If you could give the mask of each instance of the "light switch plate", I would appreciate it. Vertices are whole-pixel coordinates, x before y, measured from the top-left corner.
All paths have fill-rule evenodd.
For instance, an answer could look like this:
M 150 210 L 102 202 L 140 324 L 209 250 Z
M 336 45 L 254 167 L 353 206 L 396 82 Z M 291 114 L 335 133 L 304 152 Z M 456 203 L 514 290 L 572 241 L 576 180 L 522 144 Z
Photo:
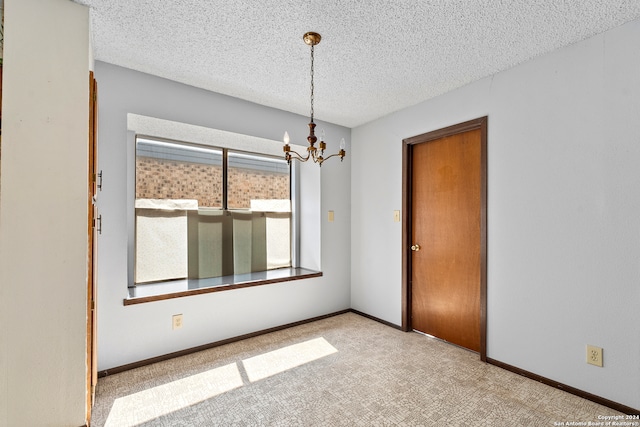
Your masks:
M 334 222 L 334 211 L 328 211 L 328 221 L 330 222 Z
M 400 211 L 398 210 L 394 210 L 394 222 L 400 222 Z

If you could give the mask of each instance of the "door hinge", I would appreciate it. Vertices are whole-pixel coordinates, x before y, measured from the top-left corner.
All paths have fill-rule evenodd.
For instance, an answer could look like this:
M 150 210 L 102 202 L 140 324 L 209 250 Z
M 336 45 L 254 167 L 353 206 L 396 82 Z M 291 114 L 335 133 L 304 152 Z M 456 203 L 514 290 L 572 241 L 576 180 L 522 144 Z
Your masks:
M 100 235 L 102 232 L 102 216 L 100 213 L 97 218 L 95 218 L 93 223 L 93 227 Z

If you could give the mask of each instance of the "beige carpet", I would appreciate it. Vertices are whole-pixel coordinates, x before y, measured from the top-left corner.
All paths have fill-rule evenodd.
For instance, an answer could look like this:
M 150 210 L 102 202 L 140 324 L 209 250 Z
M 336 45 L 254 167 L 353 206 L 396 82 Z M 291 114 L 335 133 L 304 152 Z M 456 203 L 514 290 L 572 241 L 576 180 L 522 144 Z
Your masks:
M 616 411 L 481 362 L 477 354 L 416 333 L 405 333 L 352 313 L 348 313 L 322 320 L 99 379 L 91 426 L 349 426 L 552 426 L 557 423 L 598 421 L 598 416 L 617 415 Z

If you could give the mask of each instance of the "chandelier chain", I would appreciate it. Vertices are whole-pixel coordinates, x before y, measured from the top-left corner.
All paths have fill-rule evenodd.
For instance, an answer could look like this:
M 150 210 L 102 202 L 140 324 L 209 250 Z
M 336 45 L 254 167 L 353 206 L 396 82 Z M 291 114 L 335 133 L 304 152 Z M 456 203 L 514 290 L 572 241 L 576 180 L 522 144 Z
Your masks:
M 311 49 L 311 65 L 310 72 L 311 80 L 310 89 L 311 93 L 310 98 L 310 106 L 311 104 L 310 114 L 311 122 L 313 122 L 314 114 L 314 47 L 312 44 Z

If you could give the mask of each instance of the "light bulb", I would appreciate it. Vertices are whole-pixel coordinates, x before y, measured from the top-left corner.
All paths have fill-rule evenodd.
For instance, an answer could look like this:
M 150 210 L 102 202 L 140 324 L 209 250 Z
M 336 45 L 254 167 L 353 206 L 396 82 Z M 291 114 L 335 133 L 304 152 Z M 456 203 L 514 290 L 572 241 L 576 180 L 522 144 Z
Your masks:
M 320 141 L 324 141 L 325 139 L 325 133 L 324 129 L 321 129 L 320 137 Z
M 285 145 L 288 145 L 290 141 L 290 139 L 289 135 L 287 131 L 285 131 L 283 139 Z
M 343 137 L 340 142 L 340 150 L 344 150 L 346 146 L 346 143 Z

